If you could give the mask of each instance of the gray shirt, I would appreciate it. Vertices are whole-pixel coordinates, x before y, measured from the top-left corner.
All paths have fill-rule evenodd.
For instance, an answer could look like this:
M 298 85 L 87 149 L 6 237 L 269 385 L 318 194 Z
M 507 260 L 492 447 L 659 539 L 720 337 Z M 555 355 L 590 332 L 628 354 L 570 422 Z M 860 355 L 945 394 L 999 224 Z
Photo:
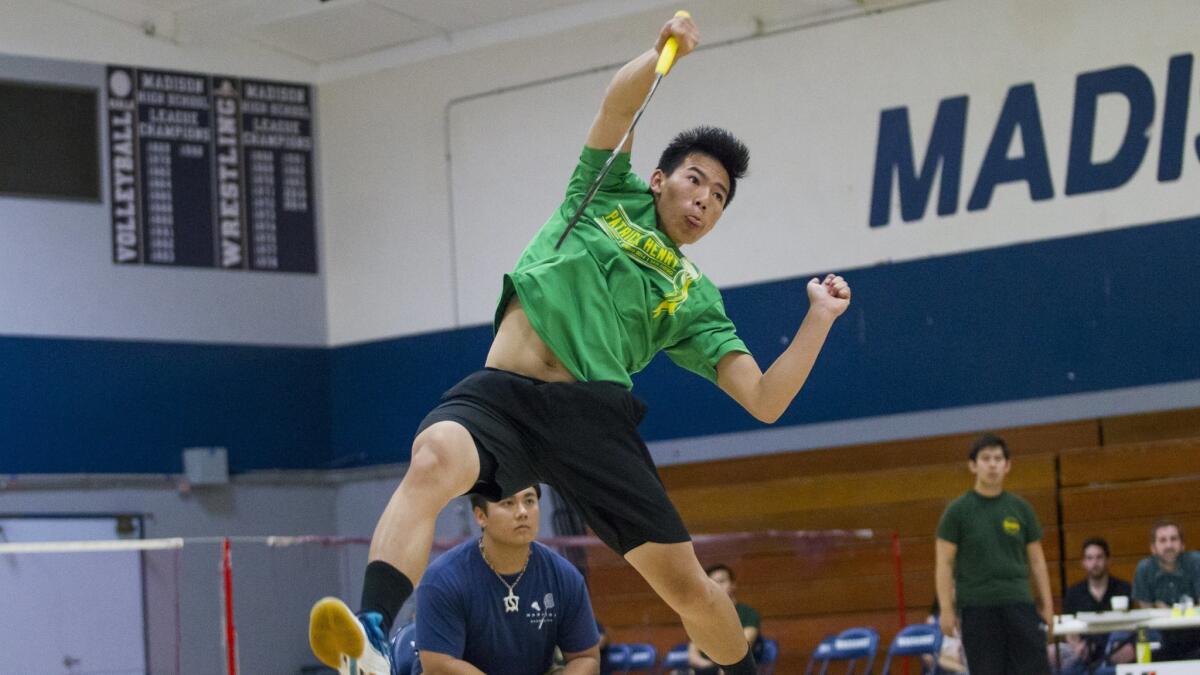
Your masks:
M 1179 558 L 1174 571 L 1166 572 L 1160 567 L 1156 558 L 1152 556 L 1140 561 L 1135 572 L 1132 591 L 1134 599 L 1145 603 L 1163 602 L 1169 605 L 1180 601 L 1183 596 L 1189 596 L 1195 600 L 1200 600 L 1200 551 L 1183 551 Z

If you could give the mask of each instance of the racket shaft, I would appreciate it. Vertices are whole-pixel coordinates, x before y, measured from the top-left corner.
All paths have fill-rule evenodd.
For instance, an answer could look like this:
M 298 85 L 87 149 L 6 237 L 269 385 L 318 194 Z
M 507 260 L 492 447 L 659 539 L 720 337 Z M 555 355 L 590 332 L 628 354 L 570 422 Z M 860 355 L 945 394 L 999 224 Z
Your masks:
M 586 194 L 567 224 L 555 247 L 556 251 L 560 247 L 579 220 L 583 213 L 594 197 L 614 162 L 634 130 L 663 77 L 662 72 L 656 76 L 646 97 L 634 116 L 628 128 L 601 168 Z

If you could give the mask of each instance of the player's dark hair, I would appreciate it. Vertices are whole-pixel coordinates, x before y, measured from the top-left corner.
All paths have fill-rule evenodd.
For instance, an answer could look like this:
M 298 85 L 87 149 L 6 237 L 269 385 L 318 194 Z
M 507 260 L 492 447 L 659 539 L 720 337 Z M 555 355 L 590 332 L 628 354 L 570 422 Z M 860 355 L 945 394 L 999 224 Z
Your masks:
M 1005 441 L 1000 437 L 990 433 L 985 433 L 977 438 L 973 443 L 970 450 L 969 457 L 971 461 L 975 461 L 979 452 L 987 448 L 998 447 L 1001 449 L 1006 460 L 1010 459 L 1010 451 Z
M 1091 546 L 1096 546 L 1102 549 L 1106 558 L 1111 557 L 1109 544 L 1103 537 L 1090 537 L 1084 541 L 1081 547 L 1081 552 L 1086 552 L 1087 548 Z
M 705 574 L 710 577 L 714 572 L 722 571 L 726 572 L 731 582 L 736 581 L 735 575 L 732 569 L 727 565 L 723 563 L 720 563 L 712 565 L 705 568 Z
M 476 493 L 472 493 L 468 496 L 472 509 L 478 508 L 486 515 L 488 511 L 488 505 L 496 502 Z M 542 494 L 540 484 L 535 484 L 528 487 L 532 487 L 540 500 Z M 529 488 L 522 488 L 519 492 Z
M 689 154 L 696 152 L 707 155 L 721 164 L 730 177 L 729 193 L 725 200 L 725 206 L 732 202 L 738 179 L 744 176 L 748 168 L 749 152 L 746 146 L 729 132 L 720 128 L 708 126 L 700 126 L 679 133 L 664 150 L 656 167 L 667 175 L 672 174 Z

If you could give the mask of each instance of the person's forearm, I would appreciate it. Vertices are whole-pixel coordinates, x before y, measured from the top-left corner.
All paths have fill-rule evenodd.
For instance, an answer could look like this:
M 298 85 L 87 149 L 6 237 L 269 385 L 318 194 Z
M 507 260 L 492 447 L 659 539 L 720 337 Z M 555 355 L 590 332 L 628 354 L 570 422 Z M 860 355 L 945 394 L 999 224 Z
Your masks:
M 607 88 L 601 107 L 610 114 L 615 115 L 632 117 L 640 106 L 653 83 L 658 54 L 654 49 L 650 49 L 627 63 L 616 73 Z
M 599 660 L 592 656 L 584 656 L 572 659 L 566 662 L 564 670 L 564 675 L 596 675 L 599 671 Z
M 940 613 L 955 613 L 955 605 L 953 571 L 953 562 L 939 560 L 936 565 L 935 578 L 936 591 L 938 600 Z
M 448 657 L 429 663 L 427 659 L 422 659 L 423 672 L 429 675 L 485 675 L 483 672 L 471 664 L 465 661 Z
M 788 408 L 807 380 L 836 318 L 821 310 L 810 309 L 797 331 L 790 345 L 774 362 L 763 375 L 757 387 L 754 407 L 751 411 L 759 420 L 769 423 L 775 422 Z
M 1054 606 L 1047 566 L 1043 556 L 1041 559 L 1034 561 L 1033 568 L 1035 582 L 1039 597 L 1041 609 L 1044 614 L 1047 621 L 1053 616 L 1054 610 Z

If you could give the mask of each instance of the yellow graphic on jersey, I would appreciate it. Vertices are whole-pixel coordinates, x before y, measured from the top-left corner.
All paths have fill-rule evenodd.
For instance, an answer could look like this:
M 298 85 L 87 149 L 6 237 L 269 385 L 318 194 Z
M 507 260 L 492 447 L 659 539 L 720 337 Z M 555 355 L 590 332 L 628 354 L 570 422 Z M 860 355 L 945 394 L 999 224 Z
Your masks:
M 664 294 L 662 301 L 654 310 L 652 316 L 656 318 L 663 314 L 674 315 L 677 310 L 688 298 L 689 287 L 702 276 L 698 269 L 686 258 L 678 255 L 660 239 L 658 232 L 641 227 L 630 219 L 622 206 L 618 206 L 602 218 L 597 217 L 596 221 L 604 232 L 634 261 L 657 272 L 672 283 L 672 289 Z
M 652 315 L 655 319 L 665 311 L 669 315 L 673 315 L 679 306 L 688 299 L 688 289 L 695 279 L 688 275 L 688 271 L 685 266 L 672 280 L 674 290 L 665 294 L 663 300 L 655 309 Z
M 1004 517 L 1003 524 L 1004 533 L 1013 536 L 1019 535 L 1021 531 L 1021 526 L 1018 520 L 1012 516 Z

